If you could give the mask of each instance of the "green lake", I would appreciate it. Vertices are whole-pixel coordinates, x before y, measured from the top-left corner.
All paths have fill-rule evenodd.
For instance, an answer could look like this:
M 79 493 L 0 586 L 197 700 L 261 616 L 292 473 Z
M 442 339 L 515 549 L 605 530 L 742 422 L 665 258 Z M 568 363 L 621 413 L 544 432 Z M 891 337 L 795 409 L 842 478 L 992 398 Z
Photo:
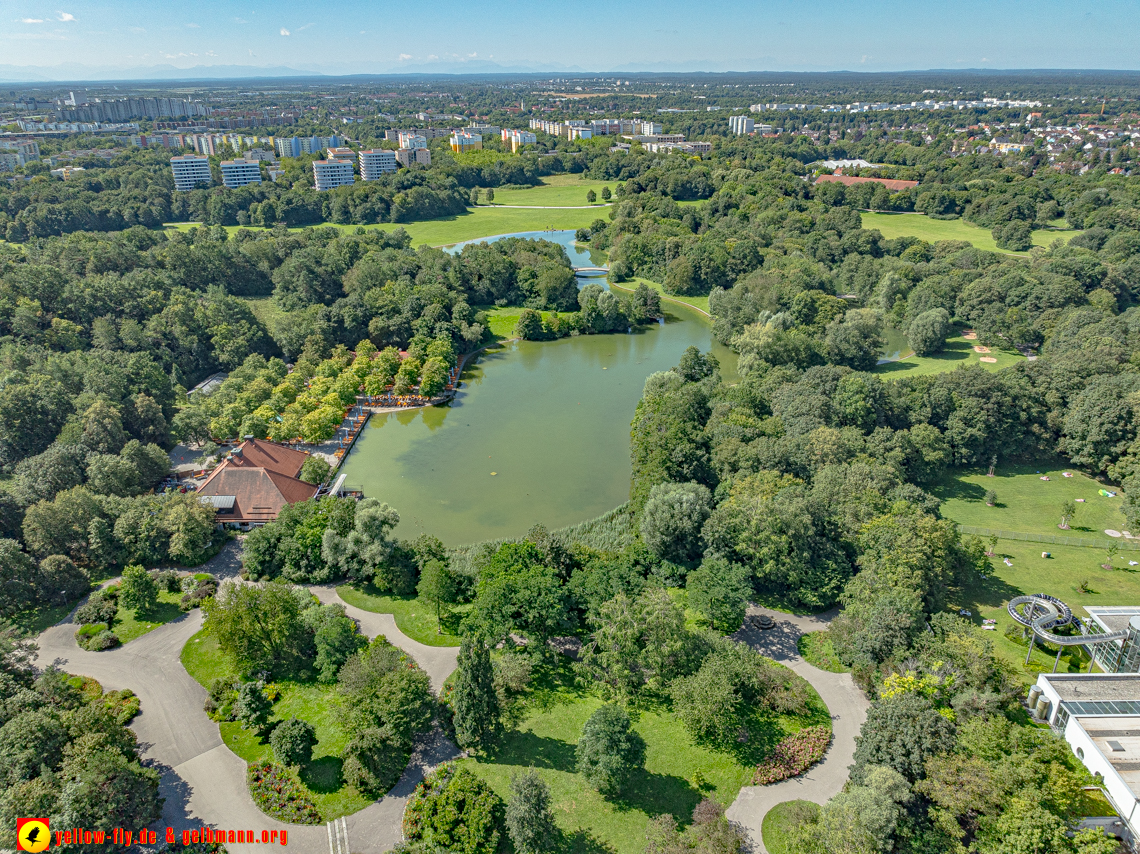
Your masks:
M 484 353 L 464 370 L 460 391 L 449 405 L 373 416 L 344 464 L 347 483 L 392 505 L 402 516 L 396 533 L 403 539 L 430 532 L 450 546 L 524 534 L 535 522 L 554 529 L 596 517 L 627 501 L 630 481 L 629 426 L 648 374 L 673 367 L 690 344 L 716 353 L 726 377 L 735 378 L 736 356 L 712 340 L 710 322 L 694 309 L 666 301 L 667 321 L 626 334 L 580 336 L 549 342 L 512 342 Z

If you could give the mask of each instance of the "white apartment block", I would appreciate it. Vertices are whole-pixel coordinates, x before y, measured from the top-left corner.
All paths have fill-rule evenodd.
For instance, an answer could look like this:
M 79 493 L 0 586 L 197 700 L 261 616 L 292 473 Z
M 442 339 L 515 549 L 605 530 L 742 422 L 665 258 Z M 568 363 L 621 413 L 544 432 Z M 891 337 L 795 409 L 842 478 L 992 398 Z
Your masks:
M 341 186 L 352 185 L 354 181 L 353 168 L 352 162 L 339 160 L 315 160 L 313 164 L 316 191 L 325 191 Z
M 361 176 L 364 181 L 370 181 L 378 179 L 383 174 L 397 171 L 398 167 L 395 151 L 383 149 L 362 149 L 358 154 L 358 159 Z
M 331 147 L 327 149 L 327 159 L 347 160 L 354 163 L 357 159 L 356 152 L 347 147 Z
M 431 162 L 431 154 L 429 149 L 425 148 L 418 148 L 414 149 L 402 148 L 395 152 L 395 157 L 398 162 L 405 167 L 409 167 L 414 163 L 426 166 L 430 166 Z
M 251 184 L 261 184 L 261 175 L 259 162 L 255 160 L 236 159 L 228 161 L 221 161 L 220 166 L 224 185 L 228 188 L 235 188 Z
M 427 138 L 420 134 L 414 131 L 400 131 L 398 134 L 398 144 L 401 149 L 427 149 Z
M 174 156 L 170 159 L 176 190 L 181 191 L 190 191 L 200 184 L 210 184 L 212 180 L 210 166 L 208 158 L 191 155 Z
M 751 117 L 743 115 L 734 115 L 730 117 L 729 122 L 732 133 L 739 135 L 744 135 L 753 133 L 755 129 L 755 122 Z

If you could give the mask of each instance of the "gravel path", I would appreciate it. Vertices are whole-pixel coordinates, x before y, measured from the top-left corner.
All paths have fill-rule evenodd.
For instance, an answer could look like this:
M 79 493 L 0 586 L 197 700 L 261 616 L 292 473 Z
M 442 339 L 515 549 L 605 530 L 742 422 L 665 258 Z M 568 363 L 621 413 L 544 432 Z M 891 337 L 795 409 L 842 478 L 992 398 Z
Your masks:
M 765 655 L 786 665 L 813 686 L 827 706 L 832 718 L 833 741 L 823 760 L 802 776 L 767 786 L 748 786 L 743 788 L 727 811 L 728 817 L 748 830 L 753 851 L 768 854 L 762 842 L 761 828 L 764 817 L 774 805 L 789 800 L 806 800 L 823 804 L 841 790 L 848 777 L 848 768 L 853 760 L 855 741 L 864 720 L 869 703 L 850 675 L 826 672 L 809 664 L 799 656 L 796 643 L 801 634 L 826 629 L 835 615 L 835 611 L 813 616 L 797 616 L 754 606 L 748 609 L 749 614 L 766 614 L 776 621 L 776 627 L 766 631 L 742 628 L 733 637 Z
M 179 831 L 208 825 L 231 830 L 288 830 L 290 849 L 312 854 L 337 853 L 333 827 L 291 825 L 269 818 L 254 805 L 245 782 L 246 763 L 223 744 L 218 725 L 202 711 L 206 692 L 180 665 L 181 649 L 202 626 L 202 613 L 196 610 L 117 649 L 99 653 L 80 650 L 73 637 L 77 627 L 70 617 L 39 635 L 36 665 L 41 668 L 52 664 L 73 673 L 95 677 L 107 690 L 132 689 L 140 698 L 141 712 L 130 725 L 138 737 L 143 762 L 161 773 L 160 794 L 166 799 L 161 820 L 151 827 L 162 837 L 167 826 Z M 422 736 L 402 777 L 387 797 L 336 823 L 348 837 L 353 854 L 380 854 L 393 848 L 402 838 L 400 824 L 406 801 L 427 770 L 458 755 L 458 750 L 438 728 Z M 372 614 L 346 605 L 346 610 L 360 622 L 362 632 L 372 638 L 381 633 L 421 662 L 437 690 L 454 667 L 457 649 L 422 646 L 399 632 L 391 615 Z M 236 556 L 236 544 L 231 544 L 204 569 L 230 576 Z M 314 588 L 321 601 L 340 601 L 332 588 Z M 236 854 L 263 850 L 264 845 L 227 845 Z

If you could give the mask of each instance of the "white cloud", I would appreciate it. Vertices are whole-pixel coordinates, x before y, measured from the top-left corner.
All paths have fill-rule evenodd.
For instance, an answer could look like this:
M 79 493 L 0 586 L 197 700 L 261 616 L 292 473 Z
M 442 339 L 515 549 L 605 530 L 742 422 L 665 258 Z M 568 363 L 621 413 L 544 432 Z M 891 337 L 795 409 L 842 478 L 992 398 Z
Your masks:
M 412 59 L 412 55 L 402 53 L 398 56 L 400 61 L 404 61 Z
M 238 17 L 233 19 L 235 20 L 234 21 L 239 24 L 247 24 L 250 22 L 242 18 Z
M 144 33 L 147 31 L 143 28 L 138 26 L 131 26 L 127 29 L 133 33 Z
M 308 23 L 298 28 L 297 28 L 296 32 L 300 32 L 309 28 L 315 25 L 314 23 Z
M 249 55 L 249 56 L 253 57 L 257 57 L 257 54 L 253 54 L 255 53 L 251 50 L 253 49 L 248 49 Z
M 74 15 L 70 13 L 59 11 L 57 14 L 57 20 L 64 22 L 70 22 L 76 20 Z
M 427 57 L 427 60 L 431 61 L 439 59 L 438 55 L 436 55 L 432 54 Z
M 280 30 L 280 35 L 283 36 L 287 36 L 291 35 L 290 31 L 283 27 Z
M 45 22 L 43 19 L 27 18 L 20 19 L 21 23 L 28 24 L 37 24 Z
M 206 52 L 206 56 L 215 57 L 219 56 L 213 51 L 211 50 Z
M 196 23 L 188 23 L 185 27 L 192 28 L 200 28 L 200 25 Z

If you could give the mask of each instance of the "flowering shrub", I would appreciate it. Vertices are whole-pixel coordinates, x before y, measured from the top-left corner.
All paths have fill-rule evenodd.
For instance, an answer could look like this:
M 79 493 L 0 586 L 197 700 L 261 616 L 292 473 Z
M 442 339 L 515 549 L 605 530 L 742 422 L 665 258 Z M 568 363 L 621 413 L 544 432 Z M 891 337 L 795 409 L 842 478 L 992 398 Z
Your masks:
M 117 723 L 125 726 L 140 710 L 140 699 L 129 689 L 123 689 L 118 691 L 110 691 L 103 695 L 104 703 L 107 709 L 111 711 Z
M 267 761 L 262 761 L 248 765 L 247 778 L 251 795 L 256 805 L 264 812 L 272 817 L 282 821 L 308 825 L 319 825 L 323 820 L 316 806 L 298 782 L 288 775 L 286 770 Z
M 771 755 L 758 765 L 752 780 L 752 785 L 764 785 L 777 782 L 800 775 L 822 759 L 831 741 L 831 729 L 826 726 L 810 726 L 786 737 L 778 744 Z

